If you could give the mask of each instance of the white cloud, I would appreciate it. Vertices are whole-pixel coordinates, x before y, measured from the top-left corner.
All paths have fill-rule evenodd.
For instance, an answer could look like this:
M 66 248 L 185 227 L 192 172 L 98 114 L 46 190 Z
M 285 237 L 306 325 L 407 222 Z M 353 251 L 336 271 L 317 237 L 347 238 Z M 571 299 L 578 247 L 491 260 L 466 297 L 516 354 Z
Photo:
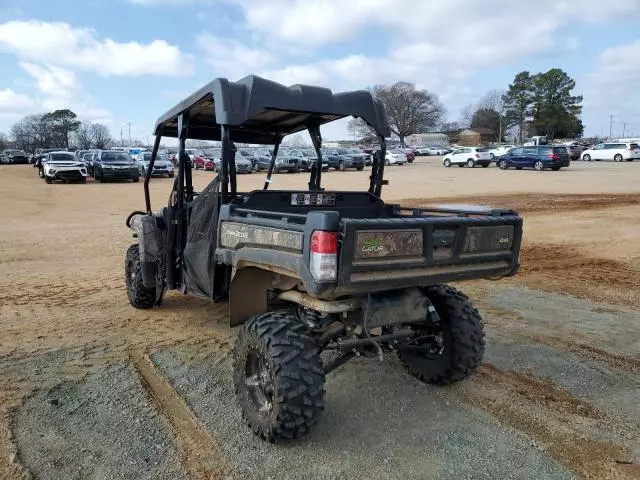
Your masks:
M 206 33 L 202 33 L 197 38 L 197 44 L 201 49 L 205 56 L 205 61 L 215 68 L 215 76 L 226 76 L 232 79 L 237 79 L 246 75 L 247 72 L 259 70 L 273 63 L 277 59 L 269 51 L 259 48 L 251 48 L 236 39 L 222 38 Z
M 0 24 L 0 49 L 14 54 L 24 60 L 44 63 L 51 62 L 54 58 L 56 63 L 62 66 L 91 71 L 106 76 L 114 75 L 129 76 L 149 75 L 170 76 L 188 75 L 193 73 L 193 60 L 191 56 L 181 52 L 178 47 L 169 44 L 163 40 L 155 40 L 147 44 L 135 42 L 120 43 L 108 38 L 98 39 L 94 31 L 82 28 L 75 28 L 66 23 L 52 23 L 37 21 L 11 21 Z
M 24 94 L 17 93 L 10 89 L 0 90 L 0 114 L 13 116 L 26 114 L 31 112 L 33 109 L 38 107 L 38 102 Z
M 626 122 L 629 126 L 625 133 L 633 131 L 636 135 L 640 135 L 640 125 L 638 85 L 640 85 L 640 40 L 634 43 L 612 47 L 602 52 L 598 57 L 596 69 L 578 83 L 584 94 L 583 120 L 592 128 L 592 133 L 601 133 L 597 130 L 603 126 L 607 135 L 609 126 L 609 115 L 614 115 L 615 121 L 614 135 L 621 135 L 621 123 Z

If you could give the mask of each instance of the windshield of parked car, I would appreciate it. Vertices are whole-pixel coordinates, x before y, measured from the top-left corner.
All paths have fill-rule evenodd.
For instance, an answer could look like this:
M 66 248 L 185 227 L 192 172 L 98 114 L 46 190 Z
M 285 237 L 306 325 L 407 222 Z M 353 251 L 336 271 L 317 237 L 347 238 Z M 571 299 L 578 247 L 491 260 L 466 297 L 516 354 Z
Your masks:
M 337 149 L 336 149 L 339 155 L 345 155 L 350 153 L 348 149 L 344 148 L 339 148 Z
M 204 151 L 205 156 L 209 158 L 217 158 L 221 157 L 221 149 L 208 149 Z
M 477 147 L 476 152 L 488 152 L 489 149 L 487 148 L 478 148 Z
M 124 152 L 104 152 L 101 157 L 101 163 L 117 163 L 122 162 L 129 163 L 133 161 L 131 157 L 128 153 Z
M 362 153 L 360 149 L 356 148 L 352 148 L 348 149 L 348 152 L 352 154 L 360 154 Z
M 304 149 L 300 152 L 306 157 L 313 158 L 317 158 L 317 155 L 315 149 Z
M 50 154 L 50 159 L 53 161 L 63 161 L 76 160 L 75 155 L 70 153 L 58 153 L 54 154 Z
M 271 156 L 271 154 L 268 149 L 256 149 L 255 152 L 256 155 L 263 156 Z
M 250 151 L 246 150 L 242 149 L 244 150 L 238 150 L 238 153 L 244 157 L 252 157 L 253 155 Z

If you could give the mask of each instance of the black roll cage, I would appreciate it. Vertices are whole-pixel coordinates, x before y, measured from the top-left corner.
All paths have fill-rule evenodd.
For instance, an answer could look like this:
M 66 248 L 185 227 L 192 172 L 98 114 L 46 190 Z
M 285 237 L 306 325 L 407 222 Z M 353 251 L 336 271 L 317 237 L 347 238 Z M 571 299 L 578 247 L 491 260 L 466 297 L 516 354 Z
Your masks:
M 192 167 L 190 159 L 186 153 L 186 141 L 189 137 L 189 116 L 186 111 L 177 115 L 178 133 L 178 173 L 174 188 L 176 192 L 176 206 L 180 212 L 184 210 L 184 201 L 191 201 L 194 194 L 191 171 Z M 232 140 L 233 129 L 225 125 L 220 125 L 222 152 L 219 177 L 220 183 L 221 203 L 225 204 L 237 194 L 237 182 L 235 158 L 236 148 Z M 380 149 L 374 153 L 374 156 L 368 192 L 380 198 L 383 185 L 387 185 L 388 181 L 384 180 L 384 161 L 386 153 L 386 141 L 383 135 L 377 134 Z M 308 185 L 309 191 L 324 191 L 321 185 L 322 165 L 322 140 L 319 124 L 314 123 L 307 127 L 317 156 L 316 161 L 312 166 Z M 144 190 L 146 213 L 152 214 L 149 183 L 161 141 L 163 135 L 157 134 L 155 138 L 149 166 L 145 171 Z M 274 144 L 273 152 L 263 189 L 268 189 L 271 180 L 279 149 L 283 136 L 278 135 Z

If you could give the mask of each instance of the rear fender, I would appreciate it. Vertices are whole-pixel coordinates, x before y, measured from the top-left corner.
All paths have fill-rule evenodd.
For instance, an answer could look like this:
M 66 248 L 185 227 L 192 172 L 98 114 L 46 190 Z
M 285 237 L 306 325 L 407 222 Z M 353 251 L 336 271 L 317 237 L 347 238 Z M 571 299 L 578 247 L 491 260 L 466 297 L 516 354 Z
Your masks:
M 147 288 L 156 288 L 156 273 L 158 261 L 162 250 L 161 234 L 155 216 L 146 215 L 135 215 L 131 218 L 130 227 L 138 239 L 143 285 Z
M 236 269 L 232 279 L 229 294 L 229 318 L 231 327 L 239 326 L 253 316 L 268 312 L 268 294 L 270 290 L 290 290 L 298 283 L 297 279 L 266 270 L 254 267 Z

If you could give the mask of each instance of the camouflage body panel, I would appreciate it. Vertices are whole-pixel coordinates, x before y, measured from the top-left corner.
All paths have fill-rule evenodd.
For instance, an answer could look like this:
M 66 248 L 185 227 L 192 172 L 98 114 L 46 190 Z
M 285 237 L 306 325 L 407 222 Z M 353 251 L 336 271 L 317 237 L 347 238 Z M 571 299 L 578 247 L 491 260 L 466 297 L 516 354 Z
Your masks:
M 512 250 L 514 236 L 514 227 L 511 225 L 503 225 L 505 226 L 482 227 L 471 227 L 467 228 L 462 251 L 462 255 L 480 253 L 495 252 Z
M 389 258 L 390 257 L 414 257 L 423 256 L 424 252 L 423 243 L 423 231 L 416 229 L 414 230 L 398 230 L 358 231 L 356 236 L 355 253 L 355 259 Z
M 299 232 L 295 232 L 284 230 L 233 222 L 222 222 L 220 230 L 220 245 L 225 248 L 235 249 L 245 245 L 255 246 L 263 248 L 279 248 L 301 252 L 303 244 L 303 234 Z

